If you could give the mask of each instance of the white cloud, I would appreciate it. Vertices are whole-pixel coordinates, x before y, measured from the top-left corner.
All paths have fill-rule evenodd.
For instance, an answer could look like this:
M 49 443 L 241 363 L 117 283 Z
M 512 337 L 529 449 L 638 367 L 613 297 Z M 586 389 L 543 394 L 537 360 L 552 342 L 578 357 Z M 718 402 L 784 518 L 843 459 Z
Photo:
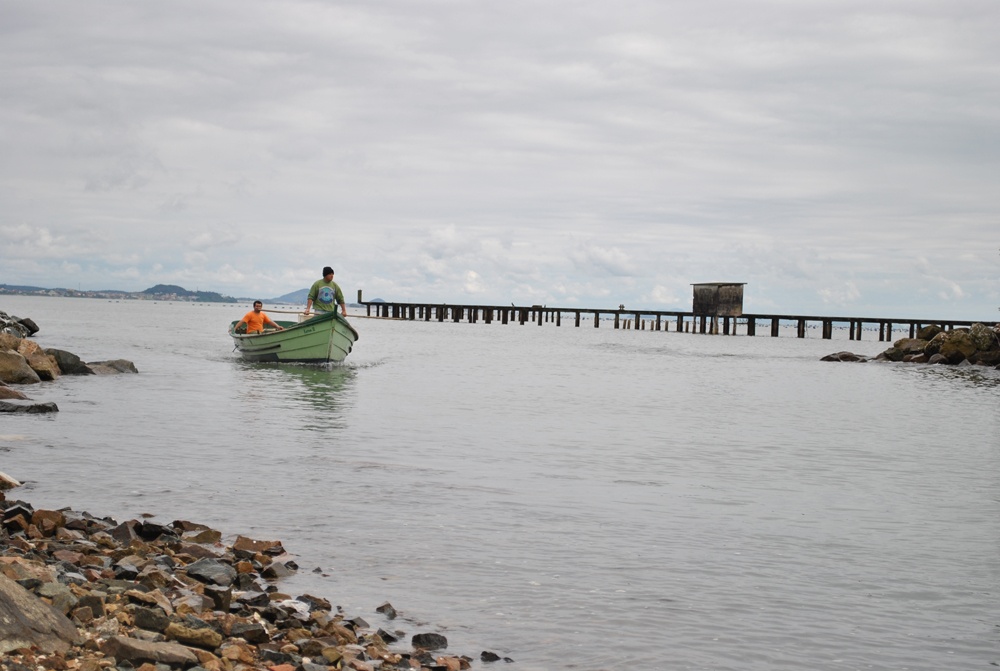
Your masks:
M 155 5 L 99 0 L 95 3 L 5 3 L 0 10 L 0 139 L 5 149 L 0 161 L 0 282 L 46 285 L 64 264 L 75 264 L 79 283 L 105 289 L 114 279 L 142 288 L 167 278 L 229 293 L 275 295 L 308 285 L 324 264 L 334 264 L 341 284 L 399 299 L 445 301 L 473 292 L 477 302 L 685 304 L 691 281 L 748 281 L 747 302 L 773 310 L 813 312 L 821 304 L 844 309 L 976 313 L 995 310 L 999 258 L 981 252 L 996 231 L 1000 99 L 996 91 L 1000 5 L 981 0 L 961 4 L 743 3 L 725 0 L 703 6 L 635 0 L 618 9 L 604 3 L 472 5 L 424 2 L 383 5 L 240 1 Z

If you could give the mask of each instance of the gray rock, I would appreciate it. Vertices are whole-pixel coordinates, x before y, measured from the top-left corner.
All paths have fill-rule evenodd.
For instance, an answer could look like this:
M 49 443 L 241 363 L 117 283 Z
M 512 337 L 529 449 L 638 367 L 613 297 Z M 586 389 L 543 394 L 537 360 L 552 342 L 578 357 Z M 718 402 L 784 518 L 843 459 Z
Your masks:
M 922 327 L 916 334 L 918 339 L 929 341 L 944 330 L 940 325 L 933 324 Z
M 30 318 L 23 318 L 19 320 L 18 319 L 18 323 L 27 329 L 29 336 L 33 335 L 39 331 L 39 328 L 35 322 Z
M 441 634 L 433 633 L 418 633 L 413 636 L 411 640 L 413 647 L 425 650 L 432 650 L 445 649 L 448 645 L 447 638 Z
M 93 375 L 94 371 L 76 355 L 70 352 L 64 350 L 52 348 L 43 350 L 46 354 L 54 357 L 62 374 L 67 375 Z
M 71 645 L 77 642 L 78 634 L 77 629 L 69 619 L 15 582 L 0 574 L 0 653 L 5 653 L 21 648 L 36 647 L 47 653 L 67 651 Z
M 88 365 L 96 375 L 110 375 L 124 373 L 138 373 L 138 371 L 132 362 L 122 359 L 109 360 L 94 362 L 88 362 Z
M 199 663 L 196 655 L 186 647 L 180 644 L 171 642 L 149 642 L 133 639 L 123 636 L 113 636 L 102 643 L 99 648 L 106 656 L 114 657 L 119 663 L 123 661 L 143 663 L 166 664 L 171 666 L 188 667 Z
M 28 404 L 19 404 L 6 401 L 0 401 L 0 413 L 11 413 L 38 414 L 54 412 L 58 412 L 58 408 L 56 404 L 52 402 Z
M 137 606 L 134 611 L 133 616 L 135 625 L 140 628 L 148 631 L 163 632 L 170 623 L 170 619 L 162 609 L 158 607 L 149 608 Z
M 847 362 L 863 362 L 868 360 L 864 356 L 858 355 L 848 351 L 843 351 L 835 353 L 823 357 L 820 361 Z
M 202 582 L 209 583 L 226 587 L 231 586 L 237 577 L 237 571 L 230 565 L 219 560 L 206 558 L 192 563 L 186 566 L 185 569 L 188 575 Z

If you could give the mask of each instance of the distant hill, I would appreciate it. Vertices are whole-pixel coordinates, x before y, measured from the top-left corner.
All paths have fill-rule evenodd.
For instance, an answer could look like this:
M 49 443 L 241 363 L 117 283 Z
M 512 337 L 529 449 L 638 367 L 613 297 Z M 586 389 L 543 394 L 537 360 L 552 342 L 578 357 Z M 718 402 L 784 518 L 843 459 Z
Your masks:
M 236 302 L 237 299 L 214 292 L 196 291 L 187 290 L 177 285 L 170 285 L 158 284 L 139 293 L 148 295 L 166 297 L 183 297 L 192 298 L 197 301 L 202 302 Z
M 274 298 L 268 299 L 268 303 L 299 304 L 305 305 L 309 289 L 300 289 Z

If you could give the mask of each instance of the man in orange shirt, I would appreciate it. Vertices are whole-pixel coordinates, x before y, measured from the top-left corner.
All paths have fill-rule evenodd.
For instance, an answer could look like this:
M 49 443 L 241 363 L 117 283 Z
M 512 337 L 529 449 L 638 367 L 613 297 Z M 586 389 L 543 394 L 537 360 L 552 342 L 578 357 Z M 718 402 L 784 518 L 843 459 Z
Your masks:
M 265 324 L 271 324 L 278 330 L 285 330 L 272 320 L 266 314 L 262 312 L 262 302 L 258 300 L 253 303 L 253 311 L 247 313 L 234 327 L 234 332 L 238 330 L 242 324 L 246 324 L 246 334 L 259 333 L 263 333 Z

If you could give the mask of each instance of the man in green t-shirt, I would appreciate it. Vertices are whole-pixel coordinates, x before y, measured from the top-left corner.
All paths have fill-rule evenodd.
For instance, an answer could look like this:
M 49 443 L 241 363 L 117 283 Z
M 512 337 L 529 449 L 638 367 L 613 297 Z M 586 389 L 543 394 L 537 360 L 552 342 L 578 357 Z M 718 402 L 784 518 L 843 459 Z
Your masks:
M 324 312 L 335 311 L 338 304 L 341 308 L 342 316 L 347 317 L 346 304 L 342 290 L 333 280 L 334 272 L 332 268 L 328 266 L 323 268 L 323 278 L 313 283 L 308 294 L 305 314 L 309 314 L 314 305 L 317 312 Z

